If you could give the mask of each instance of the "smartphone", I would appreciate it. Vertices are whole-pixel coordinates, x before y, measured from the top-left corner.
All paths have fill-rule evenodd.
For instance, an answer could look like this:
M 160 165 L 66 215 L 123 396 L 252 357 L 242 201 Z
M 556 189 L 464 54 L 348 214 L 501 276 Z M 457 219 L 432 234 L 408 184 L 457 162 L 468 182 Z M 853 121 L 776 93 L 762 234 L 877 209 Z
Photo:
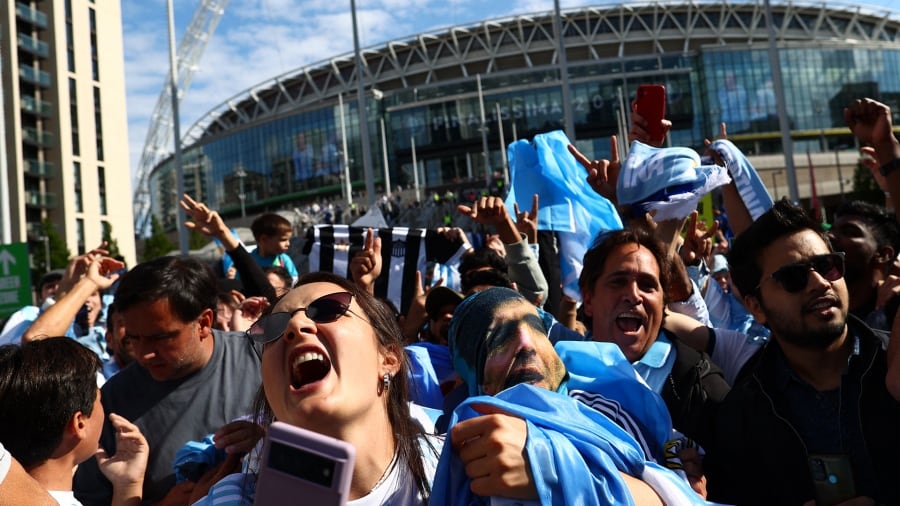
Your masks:
M 327 506 L 346 505 L 355 461 L 355 448 L 349 443 L 281 422 L 275 422 L 268 428 L 263 448 L 254 503 L 257 506 L 274 506 L 292 503 L 301 497 L 303 503 Z
M 652 142 L 659 143 L 663 141 L 665 134 L 662 123 L 666 113 L 666 91 L 665 86 L 656 84 L 643 84 L 638 86 L 635 102 L 634 109 L 639 115 L 645 119 L 647 123 L 645 129 L 649 135 Z
M 833 455 L 811 454 L 808 458 L 809 467 L 814 484 L 815 499 L 817 506 L 829 506 L 838 504 L 856 496 L 851 463 L 847 455 Z

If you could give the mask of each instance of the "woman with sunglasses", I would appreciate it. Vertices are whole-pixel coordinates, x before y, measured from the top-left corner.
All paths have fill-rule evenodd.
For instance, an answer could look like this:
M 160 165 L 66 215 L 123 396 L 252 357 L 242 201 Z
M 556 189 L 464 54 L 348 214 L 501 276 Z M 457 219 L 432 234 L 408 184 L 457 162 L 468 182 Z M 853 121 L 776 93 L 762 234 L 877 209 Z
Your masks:
M 351 505 L 387 504 L 427 504 L 432 480 L 442 440 L 425 434 L 422 428 L 411 416 L 408 402 L 407 361 L 400 339 L 401 334 L 393 315 L 387 307 L 353 283 L 332 273 L 318 272 L 301 276 L 296 286 L 278 302 L 270 313 L 261 317 L 248 331 L 248 337 L 263 344 L 262 367 L 263 384 L 258 401 L 259 424 L 266 426 L 275 421 L 287 423 L 351 443 L 356 448 L 356 459 L 349 494 Z M 255 476 L 231 475 L 216 484 L 199 504 L 252 504 L 255 485 Z M 238 486 L 241 494 L 233 494 Z

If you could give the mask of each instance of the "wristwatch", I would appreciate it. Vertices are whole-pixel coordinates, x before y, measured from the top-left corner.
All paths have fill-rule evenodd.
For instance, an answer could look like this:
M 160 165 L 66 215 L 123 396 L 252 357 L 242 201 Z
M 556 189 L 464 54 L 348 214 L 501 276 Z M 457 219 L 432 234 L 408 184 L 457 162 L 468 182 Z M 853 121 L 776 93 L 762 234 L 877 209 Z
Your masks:
M 879 170 L 882 176 L 886 177 L 886 176 L 900 167 L 900 158 L 896 158 L 891 161 L 880 166 Z

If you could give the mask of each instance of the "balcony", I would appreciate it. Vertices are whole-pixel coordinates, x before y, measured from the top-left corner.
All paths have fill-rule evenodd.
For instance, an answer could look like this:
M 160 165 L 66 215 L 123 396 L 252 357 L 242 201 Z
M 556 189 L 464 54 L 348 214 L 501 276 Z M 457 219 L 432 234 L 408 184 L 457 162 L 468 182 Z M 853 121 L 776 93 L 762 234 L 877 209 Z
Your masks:
M 24 193 L 26 206 L 45 208 L 46 209 L 55 208 L 57 204 L 56 199 L 56 195 L 52 193 L 43 193 L 36 191 L 25 191 Z
M 50 117 L 52 114 L 52 104 L 47 101 L 43 101 L 27 95 L 23 95 L 21 99 L 21 107 L 24 111 L 45 117 Z
M 18 47 L 35 55 L 45 58 L 49 56 L 49 44 L 38 39 L 20 33 L 17 37 L 18 43 Z
M 16 2 L 16 15 L 21 19 L 31 23 L 41 28 L 47 28 L 48 24 L 48 19 L 46 14 L 35 9 L 21 2 Z
M 49 88 L 51 83 L 51 78 L 49 73 L 39 70 L 27 65 L 20 65 L 19 68 L 21 78 L 28 82 Z
M 31 222 L 26 224 L 26 232 L 28 240 L 33 241 L 40 241 L 43 236 L 44 236 L 42 224 L 38 222 Z
M 46 131 L 31 127 L 24 127 L 22 130 L 22 137 L 25 142 L 42 147 L 50 147 L 54 142 L 54 135 Z
M 49 178 L 53 176 L 55 171 L 55 165 L 50 162 L 42 161 L 31 159 L 27 159 L 25 162 L 25 173 L 37 177 Z

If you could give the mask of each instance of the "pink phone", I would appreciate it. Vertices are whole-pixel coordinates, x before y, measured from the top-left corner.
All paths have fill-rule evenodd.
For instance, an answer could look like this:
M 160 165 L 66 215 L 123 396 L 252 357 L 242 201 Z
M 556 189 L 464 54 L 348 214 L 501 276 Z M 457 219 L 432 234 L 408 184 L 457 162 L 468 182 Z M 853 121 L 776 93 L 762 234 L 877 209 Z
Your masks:
M 263 448 L 254 503 L 255 506 L 273 506 L 294 503 L 301 497 L 303 503 L 325 506 L 346 505 L 355 461 L 355 448 L 349 443 L 282 422 L 275 422 L 268 428 Z
M 656 84 L 643 84 L 638 86 L 637 93 L 634 106 L 637 113 L 646 120 L 647 124 L 645 129 L 654 143 L 661 143 L 665 134 L 661 121 L 665 118 L 666 110 L 666 91 L 665 86 Z

